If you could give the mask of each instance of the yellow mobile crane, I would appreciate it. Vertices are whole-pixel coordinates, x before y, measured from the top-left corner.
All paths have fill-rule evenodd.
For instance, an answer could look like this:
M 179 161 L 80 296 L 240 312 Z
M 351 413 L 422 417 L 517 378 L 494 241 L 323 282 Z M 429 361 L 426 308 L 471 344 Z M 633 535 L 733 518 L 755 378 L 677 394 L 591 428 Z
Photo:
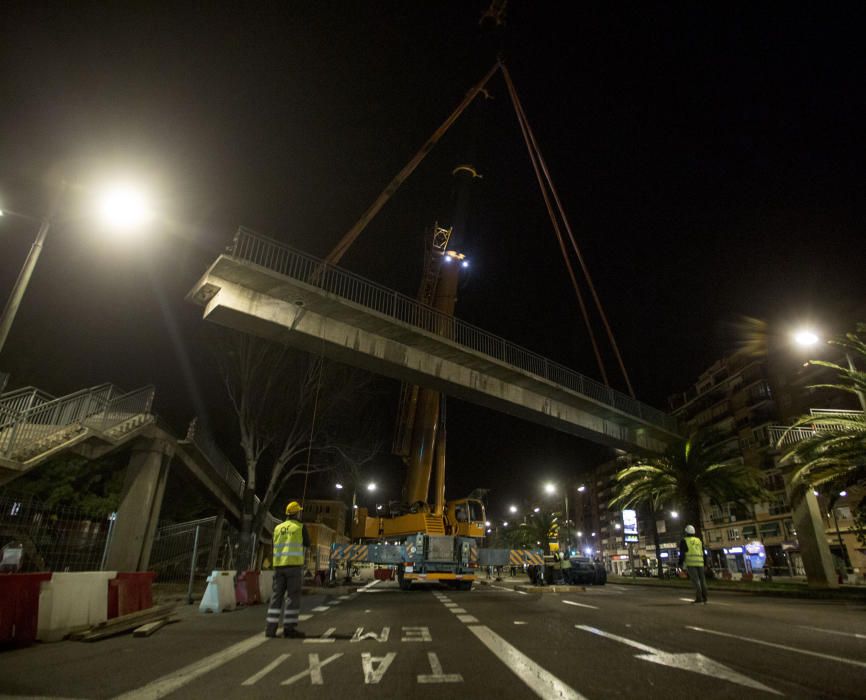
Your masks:
M 392 557 L 399 554 L 398 577 L 402 588 L 409 588 L 413 581 L 438 581 L 469 589 L 474 578 L 478 543 L 485 533 L 485 510 L 481 500 L 469 498 L 445 501 L 446 438 L 445 421 L 445 396 L 438 391 L 420 386 L 403 384 L 392 451 L 401 456 L 407 468 L 402 501 L 395 511 L 384 517 L 371 515 L 365 508 L 358 508 L 353 517 L 352 538 L 369 541 L 404 541 L 397 551 L 391 550 Z M 426 237 L 424 268 L 418 296 L 419 301 L 433 308 L 431 331 L 447 337 L 456 304 L 460 274 L 469 264 L 464 254 L 449 248 L 454 226 L 446 228 L 436 223 Z M 458 209 L 465 205 L 465 193 L 470 181 L 480 176 L 471 165 L 459 165 L 452 173 L 458 180 Z M 431 478 L 433 482 L 433 493 L 430 499 Z M 389 558 L 380 554 L 380 560 Z

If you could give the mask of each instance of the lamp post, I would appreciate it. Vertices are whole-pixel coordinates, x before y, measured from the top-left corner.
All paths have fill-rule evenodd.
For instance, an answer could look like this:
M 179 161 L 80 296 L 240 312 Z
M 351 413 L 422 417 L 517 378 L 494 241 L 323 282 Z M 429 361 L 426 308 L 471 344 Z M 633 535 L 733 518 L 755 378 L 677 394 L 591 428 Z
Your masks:
M 48 212 L 41 222 L 35 239 L 4 308 L 0 321 L 0 354 L 1 354 L 24 295 L 42 251 L 45 241 L 60 208 L 68 187 L 67 183 L 63 181 L 49 208 Z M 129 230 L 141 227 L 150 221 L 152 213 L 145 196 L 139 191 L 127 186 L 114 186 L 100 193 L 97 209 L 98 218 L 104 223 L 115 230 Z

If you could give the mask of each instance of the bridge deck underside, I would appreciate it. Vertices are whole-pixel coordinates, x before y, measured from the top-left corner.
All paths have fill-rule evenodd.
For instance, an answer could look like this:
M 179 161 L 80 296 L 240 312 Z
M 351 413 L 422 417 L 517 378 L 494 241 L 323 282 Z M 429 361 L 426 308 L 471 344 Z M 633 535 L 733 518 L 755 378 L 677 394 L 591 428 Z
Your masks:
M 616 448 L 659 452 L 678 436 L 668 430 L 500 360 L 460 345 L 446 337 L 389 317 L 308 284 L 229 256 L 220 256 L 189 294 L 189 300 L 205 305 L 204 318 L 222 325 L 271 339 L 383 375 L 437 389 L 455 397 Z

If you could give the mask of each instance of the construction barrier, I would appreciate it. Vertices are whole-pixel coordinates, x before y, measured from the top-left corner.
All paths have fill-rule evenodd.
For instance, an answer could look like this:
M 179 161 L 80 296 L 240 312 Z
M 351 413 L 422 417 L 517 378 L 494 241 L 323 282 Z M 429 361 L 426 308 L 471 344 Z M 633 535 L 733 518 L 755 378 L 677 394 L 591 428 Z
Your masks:
M 117 572 L 54 572 L 50 579 L 41 583 L 38 606 L 37 637 L 40 641 L 59 641 L 73 631 L 85 629 L 108 620 L 108 581 L 117 577 Z
M 235 589 L 236 601 L 238 605 L 249 605 L 261 603 L 259 584 L 259 574 L 257 571 L 249 570 L 241 572 L 237 576 L 235 584 Z
M 36 640 L 40 589 L 42 582 L 50 580 L 52 573 L 30 573 L 26 574 L 0 574 L 0 643 L 12 643 L 18 645 L 31 644 Z
M 237 606 L 234 578 L 235 572 L 214 570 L 207 580 L 208 584 L 199 607 L 199 612 L 208 612 L 219 613 L 225 611 L 234 610 Z
M 116 578 L 108 582 L 108 619 L 113 618 L 153 607 L 152 585 L 156 572 L 119 572 Z
M 273 586 L 274 570 L 263 570 L 258 572 L 259 586 L 259 592 L 261 601 L 265 603 L 269 602 L 273 591 Z

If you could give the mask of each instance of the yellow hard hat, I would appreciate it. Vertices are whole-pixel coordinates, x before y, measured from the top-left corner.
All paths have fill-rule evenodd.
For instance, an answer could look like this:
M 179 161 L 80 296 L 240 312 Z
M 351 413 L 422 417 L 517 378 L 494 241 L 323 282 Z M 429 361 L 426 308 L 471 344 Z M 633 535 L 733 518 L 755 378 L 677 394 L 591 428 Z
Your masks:
M 287 515 L 298 513 L 302 511 L 301 505 L 296 501 L 291 501 L 286 507 L 285 511 Z

